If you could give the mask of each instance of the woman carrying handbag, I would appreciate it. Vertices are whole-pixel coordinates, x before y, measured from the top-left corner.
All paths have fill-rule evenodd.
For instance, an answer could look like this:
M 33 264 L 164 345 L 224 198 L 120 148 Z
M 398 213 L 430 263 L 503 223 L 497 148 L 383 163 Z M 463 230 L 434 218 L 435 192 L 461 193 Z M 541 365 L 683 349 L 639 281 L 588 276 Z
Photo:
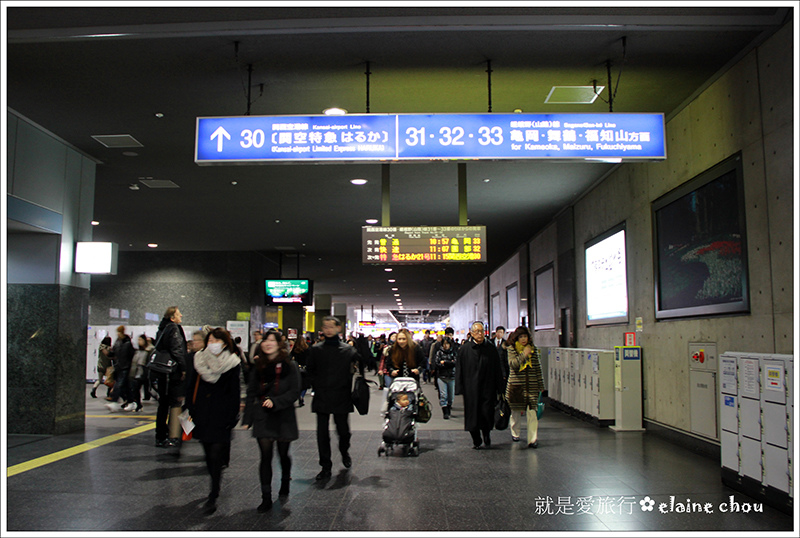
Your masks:
M 520 425 L 517 421 L 517 417 L 525 416 L 527 420 L 527 440 L 529 448 L 538 448 L 538 421 L 537 414 L 539 394 L 544 388 L 542 372 L 539 356 L 539 350 L 533 344 L 530 332 L 526 327 L 520 326 L 509 337 L 506 344 L 509 366 L 509 376 L 506 391 L 506 398 L 511 408 L 510 425 L 512 440 L 517 443 L 520 439 Z

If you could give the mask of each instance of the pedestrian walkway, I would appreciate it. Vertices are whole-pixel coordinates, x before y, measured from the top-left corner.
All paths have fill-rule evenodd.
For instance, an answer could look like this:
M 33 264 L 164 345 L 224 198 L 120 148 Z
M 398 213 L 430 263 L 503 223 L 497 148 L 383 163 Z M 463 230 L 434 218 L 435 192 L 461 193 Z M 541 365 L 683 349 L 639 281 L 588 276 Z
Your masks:
M 614 531 L 688 533 L 707 531 L 794 535 L 793 518 L 721 484 L 719 463 L 647 433 L 613 433 L 548 408 L 540 423 L 539 449 L 528 449 L 524 443 L 513 443 L 509 431 L 492 432 L 492 449 L 473 450 L 469 434 L 464 431 L 461 398 L 456 399 L 451 420 L 443 420 L 436 404 L 432 421 L 419 426 L 419 457 L 378 457 L 382 422 L 378 411 L 382 394 L 374 389 L 368 416 L 351 415 L 353 466 L 345 470 L 334 448 L 333 478 L 324 484 L 313 480 L 319 469 L 310 395 L 299 412 L 300 438 L 292 443 L 293 477 L 289 499 L 276 501 L 270 513 L 258 514 L 255 508 L 260 502 L 258 446 L 249 431 L 235 430 L 230 467 L 224 471 L 217 513 L 206 517 L 201 510 L 210 486 L 201 447 L 196 441 L 184 444 L 179 459 L 154 446 L 155 402 L 145 402 L 142 413 L 108 413 L 101 398 L 91 400 L 87 386 L 86 431 L 55 437 L 9 435 L 6 531 L 100 531 L 104 535 L 125 531 L 201 531 L 306 532 L 339 531 L 485 532 L 566 531 L 570 533 Z M 422 385 L 427 395 L 435 400 L 433 385 Z M 279 471 L 273 489 L 278 490 Z

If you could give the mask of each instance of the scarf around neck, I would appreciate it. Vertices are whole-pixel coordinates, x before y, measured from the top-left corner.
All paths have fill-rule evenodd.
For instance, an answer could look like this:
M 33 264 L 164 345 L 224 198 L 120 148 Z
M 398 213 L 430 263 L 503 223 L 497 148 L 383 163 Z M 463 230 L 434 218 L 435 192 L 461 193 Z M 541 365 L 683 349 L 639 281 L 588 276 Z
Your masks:
M 194 359 L 194 367 L 204 381 L 214 384 L 218 381 L 222 374 L 234 368 L 240 364 L 240 360 L 238 356 L 231 353 L 228 349 L 224 349 L 221 354 L 217 356 L 205 349 L 196 353 Z
M 514 345 L 515 349 L 517 353 L 522 360 L 523 357 L 523 351 L 525 347 L 521 345 L 520 341 L 516 341 Z M 524 363 L 522 363 L 519 370 L 521 371 L 528 367 L 532 367 L 532 363 L 533 351 L 530 356 L 526 359 Z

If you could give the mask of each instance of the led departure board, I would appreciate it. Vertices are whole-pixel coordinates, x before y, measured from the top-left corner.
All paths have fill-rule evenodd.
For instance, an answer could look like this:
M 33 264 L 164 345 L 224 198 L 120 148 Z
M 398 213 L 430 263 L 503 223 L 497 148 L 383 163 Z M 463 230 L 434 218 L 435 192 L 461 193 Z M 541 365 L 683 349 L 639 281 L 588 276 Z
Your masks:
M 415 226 L 411 227 L 393 226 L 386 227 L 366 226 L 362 228 L 362 262 L 366 264 L 415 264 L 465 262 L 486 262 L 486 226 Z
M 615 113 L 560 113 L 556 114 L 379 114 L 332 116 L 249 116 L 196 118 L 195 163 L 203 165 L 284 162 L 330 162 L 385 161 L 536 159 L 643 161 L 666 159 L 666 151 L 663 114 Z

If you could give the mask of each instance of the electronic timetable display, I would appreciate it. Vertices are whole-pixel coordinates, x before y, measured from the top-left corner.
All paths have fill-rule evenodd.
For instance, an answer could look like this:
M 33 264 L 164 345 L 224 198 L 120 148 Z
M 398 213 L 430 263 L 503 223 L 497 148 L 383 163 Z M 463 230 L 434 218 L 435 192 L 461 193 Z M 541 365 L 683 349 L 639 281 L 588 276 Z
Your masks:
M 414 226 L 410 227 L 396 226 L 383 227 L 375 226 L 363 226 L 362 231 L 362 263 L 367 264 L 414 264 L 463 262 L 486 263 L 486 226 Z

